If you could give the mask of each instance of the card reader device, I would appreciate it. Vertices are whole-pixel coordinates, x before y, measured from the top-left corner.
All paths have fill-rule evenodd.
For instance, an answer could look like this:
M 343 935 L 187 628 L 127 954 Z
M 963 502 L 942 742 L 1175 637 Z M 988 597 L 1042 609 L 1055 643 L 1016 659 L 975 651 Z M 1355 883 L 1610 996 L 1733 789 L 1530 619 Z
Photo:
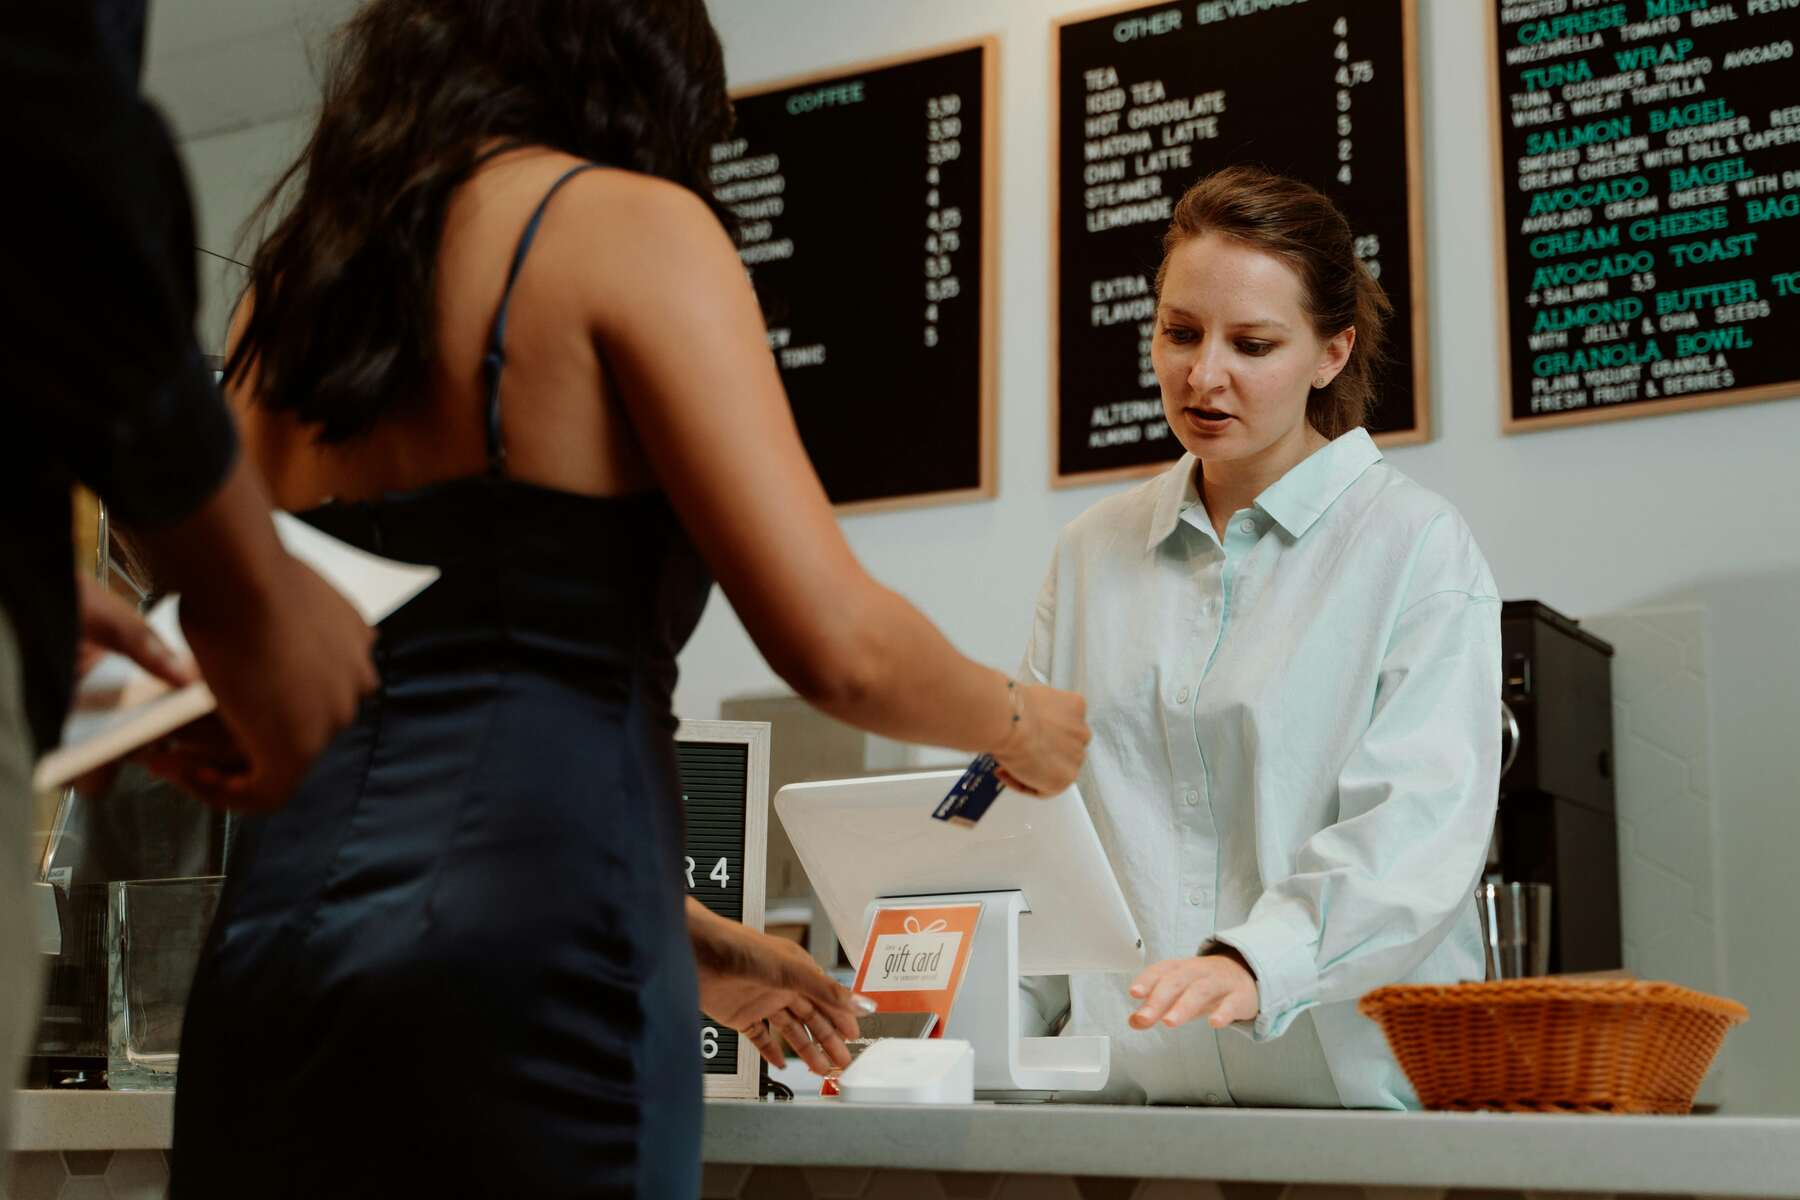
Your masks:
M 861 779 L 792 784 L 780 790 L 773 803 L 825 912 L 852 961 L 860 961 L 876 913 L 881 907 L 978 902 L 983 906 L 962 985 L 944 1028 L 944 1038 L 967 1040 L 974 1051 L 974 1089 L 984 1093 L 1099 1091 L 1109 1075 L 1110 1041 L 1107 1037 L 1023 1037 L 1019 976 L 1098 971 L 1134 975 L 1144 965 L 1143 943 L 1082 799 L 1076 788 L 1045 798 L 1005 792 L 974 827 L 956 826 L 931 816 L 961 772 L 937 771 Z

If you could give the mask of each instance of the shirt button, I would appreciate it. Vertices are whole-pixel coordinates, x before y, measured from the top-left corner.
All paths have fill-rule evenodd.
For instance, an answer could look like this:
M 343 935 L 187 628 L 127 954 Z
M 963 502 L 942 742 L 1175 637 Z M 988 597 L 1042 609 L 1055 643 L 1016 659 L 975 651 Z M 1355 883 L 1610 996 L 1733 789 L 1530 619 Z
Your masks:
M 1189 696 L 1189 690 L 1184 687 L 1179 689 L 1176 694 L 1176 702 L 1179 704 L 1185 704 Z
M 1202 906 L 1206 901 L 1208 897 L 1208 892 L 1204 889 L 1194 889 L 1189 896 L 1189 901 L 1192 906 Z
M 1223 1103 L 1224 1099 L 1222 1095 L 1216 1092 L 1209 1092 L 1204 1096 L 1207 1103 L 1213 1105 L 1218 1105 Z
M 1192 806 L 1196 806 L 1199 801 L 1199 795 L 1197 790 L 1190 788 L 1184 792 L 1184 799 L 1187 805 Z
M 1246 519 L 1241 522 L 1239 527 L 1241 531 L 1247 534 L 1254 533 L 1256 529 L 1255 522 L 1250 519 Z

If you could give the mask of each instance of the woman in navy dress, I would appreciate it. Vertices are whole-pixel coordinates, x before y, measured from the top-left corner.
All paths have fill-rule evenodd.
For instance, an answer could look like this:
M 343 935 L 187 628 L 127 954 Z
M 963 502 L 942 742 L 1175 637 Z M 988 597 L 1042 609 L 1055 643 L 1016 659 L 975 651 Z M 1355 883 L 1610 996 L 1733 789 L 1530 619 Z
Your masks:
M 250 455 L 282 507 L 369 551 L 441 567 L 441 580 L 380 629 L 380 687 L 280 811 L 246 821 L 187 1015 L 176 1110 L 174 1196 L 695 1196 L 699 1177 L 700 1079 L 695 1009 L 747 1032 L 777 1062 L 776 1031 L 819 1069 L 844 1060 L 854 1002 L 795 948 L 683 904 L 681 808 L 672 747 L 675 661 L 717 579 L 759 648 L 794 689 L 836 717 L 889 736 L 994 753 L 1025 789 L 1058 790 L 1074 779 L 1088 735 L 1079 697 L 1020 685 L 959 655 L 921 614 L 863 573 L 846 546 L 795 430 L 744 270 L 704 180 L 708 151 L 730 128 L 720 48 L 699 0 L 371 0 L 338 37 L 317 129 L 283 182 L 232 329 L 228 382 Z M 188 757 L 185 781 L 217 797 L 229 783 Z

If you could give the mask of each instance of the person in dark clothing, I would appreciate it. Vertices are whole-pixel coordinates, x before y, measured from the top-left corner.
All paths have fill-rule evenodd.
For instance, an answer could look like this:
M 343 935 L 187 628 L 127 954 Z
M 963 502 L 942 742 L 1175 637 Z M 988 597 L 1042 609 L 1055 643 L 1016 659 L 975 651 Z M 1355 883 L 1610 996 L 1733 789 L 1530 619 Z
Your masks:
M 0 241 L 0 362 L 6 369 L 0 463 L 0 1065 L 10 1069 L 37 1003 L 34 944 L 24 920 L 22 832 L 33 757 L 54 746 L 72 688 L 77 635 L 131 656 L 171 682 L 186 682 L 192 669 L 172 661 L 126 604 L 69 572 L 69 494 L 76 479 L 96 491 L 144 550 L 162 587 L 182 595 L 181 620 L 199 671 L 215 693 L 229 755 L 202 737 L 209 767 L 180 781 L 219 805 L 266 810 L 281 807 L 315 769 L 314 756 L 352 720 L 375 681 L 371 632 L 342 597 L 283 551 L 274 533 L 260 473 L 240 445 L 192 334 L 197 297 L 191 212 L 180 165 L 166 127 L 136 91 L 145 0 L 12 0 L 0 14 L 0 155 L 16 181 L 4 201 L 10 236 Z M 702 912 L 687 915 L 716 1014 L 738 1028 L 783 1013 L 794 1031 L 817 998 L 837 1011 L 848 997 L 801 950 Z M 337 827 L 309 828 L 333 815 L 304 807 L 290 814 L 297 833 L 330 840 Z M 211 1037 L 205 1017 L 190 1011 L 183 1033 Z M 826 1053 L 809 1038 L 798 1051 L 822 1070 Z M 842 1041 L 832 1034 L 832 1063 L 848 1063 Z M 842 1011 L 838 1029 L 854 1032 L 854 1019 Z M 265 1011 L 294 1007 L 286 996 Z
M 702 1053 L 696 1009 L 781 1063 L 778 1034 L 817 1071 L 848 1064 L 856 1001 L 795 946 L 713 915 L 683 892 L 683 804 L 674 743 L 677 663 L 716 579 L 768 663 L 798 692 L 833 717 L 884 736 L 992 753 L 1022 790 L 1059 793 L 1076 777 L 1088 736 L 1081 697 L 1012 680 L 959 654 L 935 625 L 856 563 L 794 425 L 754 296 L 708 178 L 711 148 L 730 128 L 722 49 L 701 0 L 370 0 L 337 37 L 313 134 L 266 204 L 274 225 L 255 252 L 230 339 L 226 380 L 247 448 L 283 508 L 352 544 L 442 569 L 433 587 L 382 625 L 380 689 L 280 813 L 243 822 L 183 1026 L 171 1186 L 175 1200 L 241 1196 L 248 1178 L 260 1197 L 512 1196 L 678 1200 L 701 1191 Z M 906 414 L 867 412 L 871 431 Z
M 346 600 L 281 549 L 261 483 L 240 454 L 234 430 L 192 333 L 197 298 L 191 211 L 176 152 L 161 119 L 136 92 L 144 3 L 13 0 L 0 15 L 0 156 L 11 180 L 4 203 L 8 236 L 0 239 L 0 362 L 5 369 L 0 446 L 0 1069 L 12 1071 L 38 1002 L 35 946 L 23 896 L 30 764 L 57 741 L 73 683 L 77 635 L 128 654 L 172 683 L 187 682 L 193 669 L 173 661 L 122 600 L 76 580 L 70 563 L 70 494 L 77 479 L 97 493 L 118 520 L 132 525 L 171 589 L 182 593 L 182 625 L 243 765 L 217 793 L 243 807 L 268 808 L 283 802 L 318 752 L 352 717 L 374 678 L 371 632 Z
M 253 765 L 236 796 L 252 805 L 278 804 L 324 740 L 352 716 L 356 699 L 373 681 L 368 632 L 351 607 L 279 547 L 261 484 L 240 458 L 233 427 L 192 333 L 197 297 L 192 215 L 176 151 L 158 115 L 140 96 L 113 31 L 130 27 L 128 5 L 17 0 L 0 21 L 0 100 L 8 117 L 0 143 L 14 177 L 32 184 L 8 190 L 10 236 L 0 242 L 0 342 L 5 346 L 8 434 L 0 448 L 0 596 L 19 638 L 30 731 L 39 753 L 54 745 L 71 686 L 76 611 L 68 559 L 68 493 L 76 478 L 101 495 L 116 520 L 135 529 L 170 591 L 182 592 L 184 627 L 228 725 Z M 253 696 L 257 679 L 295 669 L 279 696 Z

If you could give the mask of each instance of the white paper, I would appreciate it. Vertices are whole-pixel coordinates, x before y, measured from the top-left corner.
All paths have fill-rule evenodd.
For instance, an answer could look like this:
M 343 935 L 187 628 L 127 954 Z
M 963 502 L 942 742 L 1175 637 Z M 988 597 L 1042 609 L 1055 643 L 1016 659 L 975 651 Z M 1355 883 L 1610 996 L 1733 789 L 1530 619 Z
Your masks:
M 203 681 L 175 690 L 123 656 L 108 653 L 79 683 L 59 748 L 39 760 L 33 783 L 38 790 L 52 790 L 214 710 L 217 702 Z M 338 590 L 370 625 L 376 624 L 423 591 L 440 576 L 436 567 L 400 563 L 367 553 L 319 531 L 286 513 L 275 513 L 275 528 L 286 550 Z M 145 619 L 179 656 L 191 657 L 178 618 L 178 595 L 161 599 Z

